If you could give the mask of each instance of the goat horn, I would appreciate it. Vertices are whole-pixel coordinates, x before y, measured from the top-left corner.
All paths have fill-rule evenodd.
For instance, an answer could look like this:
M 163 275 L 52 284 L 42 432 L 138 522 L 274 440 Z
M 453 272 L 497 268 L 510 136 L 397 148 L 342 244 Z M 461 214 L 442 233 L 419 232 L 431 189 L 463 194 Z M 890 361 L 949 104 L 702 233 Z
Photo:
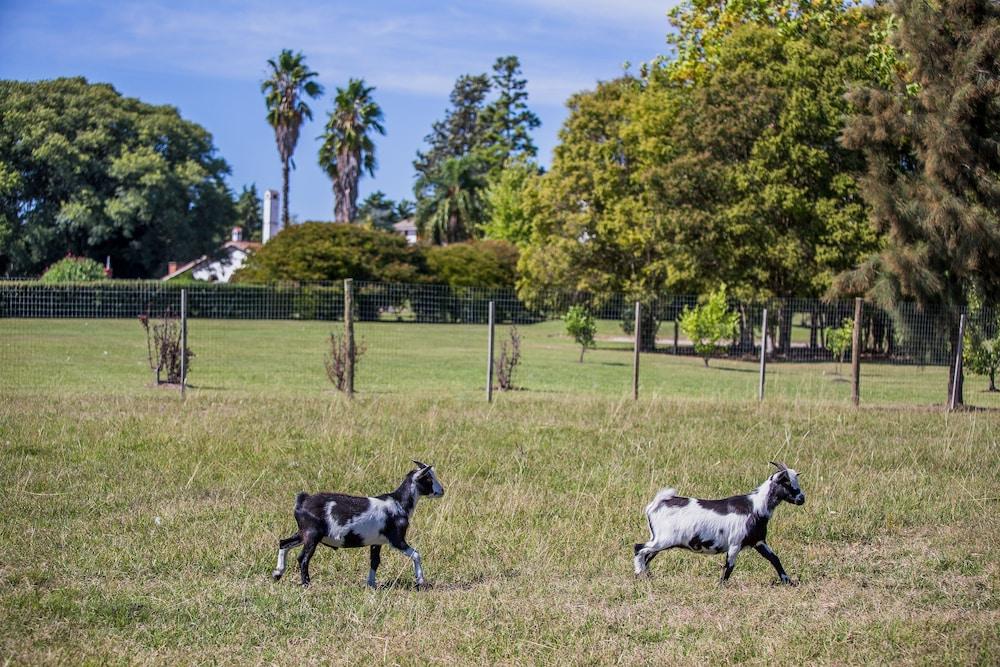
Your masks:
M 411 460 L 421 469 L 429 467 L 425 464 L 421 462 L 416 460 Z
M 778 462 L 771 461 L 770 463 L 776 467 L 779 471 L 784 471 L 788 469 L 786 465 L 782 463 Z

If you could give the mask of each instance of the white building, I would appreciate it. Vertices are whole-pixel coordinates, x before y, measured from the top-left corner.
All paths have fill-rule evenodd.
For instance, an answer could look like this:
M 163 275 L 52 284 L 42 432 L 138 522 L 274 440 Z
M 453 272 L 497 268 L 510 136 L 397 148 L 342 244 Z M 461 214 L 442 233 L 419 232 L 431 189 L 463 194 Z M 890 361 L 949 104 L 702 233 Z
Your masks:
M 188 275 L 195 280 L 210 282 L 228 282 L 235 271 L 242 267 L 248 257 L 255 251 L 261 247 L 261 243 L 246 241 L 242 241 L 242 229 L 234 226 L 231 240 L 227 242 L 212 256 L 205 255 L 195 260 L 179 266 L 176 262 L 169 262 L 167 274 L 160 279 L 165 281 Z

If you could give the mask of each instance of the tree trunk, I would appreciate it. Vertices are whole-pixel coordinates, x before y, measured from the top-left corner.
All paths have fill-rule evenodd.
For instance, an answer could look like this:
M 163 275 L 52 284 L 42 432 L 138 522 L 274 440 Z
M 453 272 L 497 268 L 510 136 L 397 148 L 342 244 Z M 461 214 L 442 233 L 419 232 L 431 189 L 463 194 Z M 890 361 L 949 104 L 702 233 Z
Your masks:
M 584 354 L 586 350 L 586 346 L 581 346 L 581 355 L 580 353 L 579 363 L 582 363 L 584 358 Z
M 793 311 L 789 300 L 783 299 L 779 309 L 779 351 L 786 357 L 790 356 L 791 348 L 791 340 Z
M 659 324 L 653 312 L 652 306 L 644 304 L 640 316 L 640 350 L 644 352 L 654 352 L 656 349 L 656 335 Z
M 998 390 L 995 383 L 995 379 L 996 369 L 991 367 L 989 374 L 989 386 L 988 391 L 993 392 L 997 392 Z
M 709 361 L 710 357 L 706 357 L 708 356 L 704 357 L 703 356 L 703 361 L 706 368 L 710 367 L 709 366 Z
M 282 225 L 284 229 L 290 227 L 289 204 L 289 158 L 284 158 L 282 168 Z

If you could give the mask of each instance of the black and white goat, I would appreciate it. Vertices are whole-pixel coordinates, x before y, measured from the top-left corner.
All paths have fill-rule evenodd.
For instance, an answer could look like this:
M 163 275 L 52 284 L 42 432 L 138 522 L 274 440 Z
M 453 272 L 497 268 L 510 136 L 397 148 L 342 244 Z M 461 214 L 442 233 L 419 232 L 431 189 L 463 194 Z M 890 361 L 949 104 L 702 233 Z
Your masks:
M 321 543 L 334 549 L 370 546 L 370 570 L 367 581 L 370 587 L 376 587 L 376 572 L 380 562 L 381 546 L 387 544 L 400 551 L 413 561 L 417 589 L 424 585 L 420 554 L 405 542 L 406 533 L 418 500 L 422 496 L 437 498 L 444 495 L 444 491 L 431 466 L 415 461 L 418 468 L 409 472 L 395 491 L 374 497 L 360 497 L 335 493 L 297 494 L 294 515 L 299 528 L 298 533 L 279 541 L 277 565 L 273 573 L 274 581 L 280 580 L 286 568 L 286 554 L 290 549 L 302 545 L 299 561 L 302 586 L 309 586 L 309 563 L 317 546 Z
M 773 565 L 782 583 L 794 585 L 784 570 L 778 557 L 767 545 L 766 536 L 769 519 L 778 505 L 783 501 L 801 505 L 805 502 L 805 496 L 799 485 L 797 472 L 780 463 L 771 463 L 779 469 L 751 493 L 717 500 L 705 500 L 677 496 L 674 489 L 662 489 L 645 509 L 651 535 L 649 542 L 635 545 L 634 567 L 637 576 L 647 573 L 649 564 L 658 552 L 673 548 L 682 548 L 704 554 L 727 554 L 720 583 L 724 583 L 731 576 L 738 554 L 745 548 L 752 547 Z

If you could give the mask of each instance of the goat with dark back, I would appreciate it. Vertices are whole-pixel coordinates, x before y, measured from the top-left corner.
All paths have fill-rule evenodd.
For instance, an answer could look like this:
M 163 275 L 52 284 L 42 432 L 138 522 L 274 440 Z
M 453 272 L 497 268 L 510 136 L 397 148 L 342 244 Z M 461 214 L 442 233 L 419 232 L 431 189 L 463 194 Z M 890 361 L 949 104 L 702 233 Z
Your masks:
M 387 544 L 398 550 L 413 561 L 417 589 L 425 584 L 420 554 L 406 543 L 406 533 L 419 498 L 425 496 L 435 498 L 443 496 L 444 491 L 431 466 L 415 461 L 418 467 L 408 473 L 398 488 L 393 492 L 373 497 L 363 497 L 334 493 L 298 493 L 293 513 L 299 529 L 294 535 L 279 541 L 277 565 L 273 573 L 274 581 L 280 580 L 286 568 L 286 555 L 289 550 L 302 545 L 302 550 L 298 558 L 302 585 L 309 586 L 309 564 L 317 545 L 323 544 L 333 549 L 370 546 L 370 569 L 367 582 L 370 587 L 376 586 L 376 572 L 380 562 L 381 546 Z
M 738 555 L 745 548 L 752 547 L 774 567 L 782 583 L 793 585 L 792 581 L 785 572 L 778 557 L 766 543 L 767 528 L 772 513 L 783 500 L 801 506 L 805 501 L 805 495 L 799 486 L 798 473 L 781 463 L 771 463 L 779 469 L 751 493 L 717 500 L 705 500 L 678 496 L 674 489 L 662 489 L 645 509 L 650 531 L 650 539 L 645 543 L 635 545 L 634 569 L 637 576 L 647 574 L 649 564 L 659 551 L 675 548 L 681 548 L 703 554 L 727 554 L 720 583 L 726 583 L 732 572 Z

